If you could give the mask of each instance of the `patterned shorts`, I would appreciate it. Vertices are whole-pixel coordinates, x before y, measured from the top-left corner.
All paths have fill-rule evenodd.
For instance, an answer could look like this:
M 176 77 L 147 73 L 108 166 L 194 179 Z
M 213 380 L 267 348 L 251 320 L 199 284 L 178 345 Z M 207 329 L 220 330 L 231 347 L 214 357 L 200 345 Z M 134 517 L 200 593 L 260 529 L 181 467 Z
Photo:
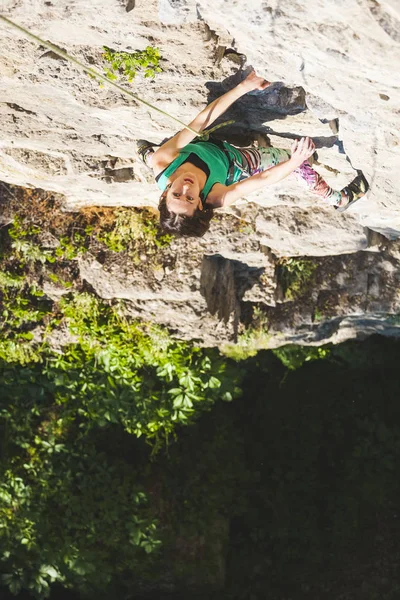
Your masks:
M 238 148 L 244 160 L 244 178 L 258 173 L 271 168 L 282 162 L 289 160 L 291 156 L 290 151 L 273 147 L 259 148 L 251 148 Z M 323 199 L 328 204 L 334 206 L 338 205 L 342 197 L 341 192 L 332 189 L 322 177 L 315 171 L 306 159 L 294 172 L 298 179 L 305 183 L 308 189 L 312 191 Z

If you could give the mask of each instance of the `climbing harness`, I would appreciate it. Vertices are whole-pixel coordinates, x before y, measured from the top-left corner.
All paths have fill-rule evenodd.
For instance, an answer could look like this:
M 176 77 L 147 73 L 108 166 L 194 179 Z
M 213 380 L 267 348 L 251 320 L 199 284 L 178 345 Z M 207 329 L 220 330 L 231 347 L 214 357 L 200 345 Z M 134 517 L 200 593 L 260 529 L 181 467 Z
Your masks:
M 224 153 L 228 160 L 228 167 L 227 186 L 234 182 L 235 167 L 241 172 L 243 179 L 251 176 L 250 170 L 238 161 L 231 151 L 228 150 L 224 145 L 222 141 L 216 138 L 212 137 L 209 141 L 215 145 Z M 221 124 L 221 126 L 235 122 L 233 121 L 228 121 L 228 122 Z M 206 130 L 209 134 L 215 130 L 215 127 L 210 130 Z M 204 141 L 204 138 L 193 141 Z
M 15 23 L 4 16 L 0 15 L 0 20 L 22 32 L 24 35 L 45 47 L 72 63 L 91 76 L 104 82 L 116 88 L 122 93 L 128 96 L 138 102 L 148 107 L 173 120 L 192 133 L 200 138 L 204 141 L 208 141 L 210 133 L 222 127 L 232 123 L 234 121 L 227 121 L 216 126 L 204 132 L 198 132 L 174 116 L 151 104 L 139 97 L 123 87 L 110 80 L 99 72 L 85 65 L 62 50 L 55 45 L 38 37 L 23 27 Z

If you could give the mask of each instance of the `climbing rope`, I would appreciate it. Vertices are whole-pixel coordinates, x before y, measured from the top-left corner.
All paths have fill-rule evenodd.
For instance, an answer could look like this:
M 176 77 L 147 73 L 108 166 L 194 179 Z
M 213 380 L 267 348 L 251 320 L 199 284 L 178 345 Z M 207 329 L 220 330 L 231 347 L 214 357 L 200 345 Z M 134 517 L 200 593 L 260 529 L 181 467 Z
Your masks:
M 209 139 L 210 134 L 219 129 L 234 123 L 236 121 L 232 120 L 228 120 L 216 125 L 213 127 L 204 131 L 204 132 L 199 134 L 199 137 L 206 141 Z
M 26 36 L 46 47 L 63 58 L 74 64 L 79 68 L 93 77 L 102 81 L 116 88 L 122 93 L 142 104 L 173 120 L 198 137 L 204 140 L 208 140 L 210 133 L 226 125 L 233 123 L 233 121 L 228 121 L 218 125 L 204 132 L 198 132 L 177 118 L 170 114 L 144 100 L 123 87 L 110 80 L 105 76 L 99 72 L 85 65 L 62 50 L 53 44 L 40 38 L 21 26 L 12 21 L 4 16 L 0 15 L 0 20 L 22 32 Z

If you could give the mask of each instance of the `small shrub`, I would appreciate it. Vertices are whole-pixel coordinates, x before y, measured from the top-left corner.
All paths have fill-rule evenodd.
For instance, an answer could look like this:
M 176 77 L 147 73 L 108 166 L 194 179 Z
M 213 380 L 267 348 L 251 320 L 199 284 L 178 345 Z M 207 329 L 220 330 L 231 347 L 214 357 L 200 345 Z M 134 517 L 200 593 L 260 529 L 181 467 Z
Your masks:
M 329 358 L 331 351 L 328 347 L 312 347 L 293 345 L 287 345 L 274 350 L 273 353 L 278 357 L 287 369 L 291 370 L 295 370 L 301 367 L 306 362 Z
M 33 345 L 26 333 L 24 337 L 19 336 L 17 341 L 14 339 L 0 339 L 0 360 L 10 363 L 16 363 L 20 365 L 27 365 L 30 363 L 40 362 L 42 359 L 42 353 L 40 347 Z
M 109 306 L 88 294 L 73 294 L 61 300 L 60 306 L 71 333 L 79 339 L 79 344 L 65 347 L 63 356 L 54 356 L 48 363 L 46 370 L 49 379 L 57 378 L 60 382 L 57 393 L 57 403 L 69 403 L 73 411 L 77 410 L 81 416 L 102 426 L 108 423 L 120 423 L 128 433 L 154 440 L 155 444 L 174 432 L 176 425 L 190 423 L 202 412 L 210 409 L 217 399 L 228 401 L 241 392 L 235 383 L 240 379 L 240 373 L 232 373 L 230 367 L 216 355 L 212 361 L 201 349 L 173 340 L 161 328 L 128 321 L 118 314 L 118 308 Z
M 159 67 L 159 61 L 161 57 L 159 49 L 148 46 L 142 51 L 137 51 L 132 53 L 115 51 L 103 45 L 103 57 L 109 65 L 103 72 L 111 80 L 117 80 L 119 74 L 127 78 L 128 82 L 132 82 L 138 72 L 144 72 L 145 78 L 154 78 L 156 74 L 163 70 Z
M 8 289 L 6 288 L 20 289 L 24 287 L 25 283 L 24 276 L 21 275 L 17 275 L 7 271 L 0 271 L 0 289 Z
M 268 331 L 268 320 L 266 315 L 259 308 L 255 307 L 253 311 L 253 320 L 251 326 L 238 336 L 238 338 L 235 344 L 225 344 L 220 347 L 220 352 L 229 358 L 238 361 L 245 360 L 254 356 L 261 350 L 267 349 L 271 337 Z
M 140 253 L 144 252 L 148 256 L 154 255 L 159 249 L 167 246 L 171 243 L 173 236 L 162 233 L 159 228 L 156 217 L 151 213 L 147 211 L 138 211 L 134 209 L 130 209 L 120 208 L 115 213 L 115 218 L 111 231 L 99 233 L 96 238 L 105 244 L 108 248 L 114 252 L 121 252 L 127 249 L 134 260 L 138 261 Z
M 294 300 L 305 294 L 312 284 L 314 279 L 315 272 L 317 268 L 317 264 L 309 260 L 292 258 L 282 258 L 278 264 L 278 278 L 282 286 L 285 298 L 289 300 Z
M 50 310 L 49 303 L 44 297 L 43 291 L 34 285 L 26 285 L 26 282 L 23 286 L 15 287 L 10 286 L 6 288 L 0 289 L 1 310 L 2 320 L 0 327 L 0 331 L 4 338 L 14 337 L 29 334 L 20 329 L 29 324 L 36 324 L 41 322 L 43 318 Z

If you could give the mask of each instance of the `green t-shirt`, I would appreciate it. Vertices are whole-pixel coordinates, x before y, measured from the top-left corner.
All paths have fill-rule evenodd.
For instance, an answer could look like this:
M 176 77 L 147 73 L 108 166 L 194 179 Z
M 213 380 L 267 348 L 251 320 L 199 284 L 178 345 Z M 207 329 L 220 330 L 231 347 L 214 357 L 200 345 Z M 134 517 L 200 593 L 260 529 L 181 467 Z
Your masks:
M 228 153 L 231 161 L 223 150 L 217 145 L 210 141 L 204 142 L 200 141 L 186 145 L 180 152 L 179 155 L 157 178 L 157 184 L 163 192 L 167 186 L 169 176 L 175 172 L 177 168 L 187 161 L 190 154 L 195 154 L 208 166 L 210 173 L 201 192 L 201 198 L 205 201 L 211 189 L 215 183 L 220 183 L 224 185 L 235 183 L 240 180 L 243 170 L 239 167 L 243 165 L 243 159 L 241 154 L 237 149 L 226 142 L 220 142 Z M 230 162 L 234 161 L 233 176 L 229 177 Z

